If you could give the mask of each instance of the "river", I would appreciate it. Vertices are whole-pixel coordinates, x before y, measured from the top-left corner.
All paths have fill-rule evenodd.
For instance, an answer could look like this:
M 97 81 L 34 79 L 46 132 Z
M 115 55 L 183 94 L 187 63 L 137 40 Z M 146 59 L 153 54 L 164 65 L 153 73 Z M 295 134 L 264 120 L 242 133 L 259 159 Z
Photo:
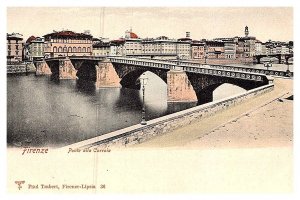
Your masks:
M 87 139 L 139 123 L 141 120 L 142 98 L 141 90 L 136 90 L 124 88 L 110 88 L 96 89 L 93 83 L 81 83 L 77 80 L 65 80 L 55 81 L 51 80 L 49 76 L 35 76 L 34 74 L 24 75 L 7 75 L 7 141 L 8 147 L 13 147 L 30 146 L 37 147 L 41 146 L 56 147 L 60 147 Z M 167 85 L 158 76 L 146 71 L 146 75 L 149 79 L 145 92 L 146 119 L 149 120 L 195 106 L 195 104 L 185 103 L 167 104 Z M 228 84 L 223 84 L 214 91 L 214 100 L 216 100 L 239 93 L 246 91 L 236 86 Z

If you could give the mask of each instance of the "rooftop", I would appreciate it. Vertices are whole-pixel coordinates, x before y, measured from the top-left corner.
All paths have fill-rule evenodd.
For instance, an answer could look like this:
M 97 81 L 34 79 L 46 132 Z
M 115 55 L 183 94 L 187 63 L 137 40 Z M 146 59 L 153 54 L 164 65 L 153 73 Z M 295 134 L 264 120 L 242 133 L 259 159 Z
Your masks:
M 71 31 L 67 30 L 65 31 L 58 31 L 60 32 L 55 31 L 52 33 L 44 35 L 45 38 L 50 37 L 68 38 L 70 37 L 83 38 L 87 38 L 91 39 L 93 38 L 92 35 L 87 34 L 83 33 L 78 33 Z

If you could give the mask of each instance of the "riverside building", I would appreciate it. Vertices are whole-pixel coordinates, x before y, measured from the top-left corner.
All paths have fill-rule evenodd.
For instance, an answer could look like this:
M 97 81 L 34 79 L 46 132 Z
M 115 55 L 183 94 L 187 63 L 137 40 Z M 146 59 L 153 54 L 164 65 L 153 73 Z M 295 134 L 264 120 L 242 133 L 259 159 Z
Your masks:
M 58 31 L 60 32 L 54 31 L 53 33 L 47 34 L 43 36 L 45 40 L 45 57 L 48 58 L 67 56 L 91 56 L 93 51 L 92 49 L 93 39 L 92 35 L 88 33 L 77 33 L 72 31 L 66 30 L 62 31 Z

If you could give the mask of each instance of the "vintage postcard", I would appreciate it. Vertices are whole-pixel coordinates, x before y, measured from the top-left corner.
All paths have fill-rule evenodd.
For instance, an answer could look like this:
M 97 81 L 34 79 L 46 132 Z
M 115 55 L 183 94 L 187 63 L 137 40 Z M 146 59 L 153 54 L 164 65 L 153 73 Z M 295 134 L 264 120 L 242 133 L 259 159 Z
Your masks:
M 88 193 L 107 194 L 187 194 L 244 193 L 293 193 L 293 142 L 294 62 L 293 7 L 99 7 L 53 7 L 7 7 L 6 48 L 7 122 L 7 192 L 17 194 L 55 193 L 60 194 Z

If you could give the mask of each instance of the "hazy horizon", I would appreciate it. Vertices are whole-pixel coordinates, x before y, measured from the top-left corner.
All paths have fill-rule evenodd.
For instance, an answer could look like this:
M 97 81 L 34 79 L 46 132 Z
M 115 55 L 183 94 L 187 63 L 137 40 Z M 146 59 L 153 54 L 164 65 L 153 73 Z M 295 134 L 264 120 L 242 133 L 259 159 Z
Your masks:
M 254 36 L 258 39 L 264 42 L 270 39 L 278 41 L 288 41 L 293 40 L 293 8 L 281 7 L 266 7 L 262 8 L 258 7 L 232 8 L 218 8 L 214 7 L 208 8 L 198 7 L 194 8 L 184 7 L 179 8 L 169 7 L 161 7 L 157 8 L 151 7 L 138 7 L 134 8 L 101 7 L 94 8 L 82 7 L 77 8 L 63 7 L 59 8 L 49 7 L 34 7 L 30 8 L 18 7 L 9 7 L 7 10 L 7 33 L 15 32 L 23 34 L 25 40 L 32 35 L 40 37 L 55 30 L 58 31 L 65 29 L 71 30 L 77 32 L 83 32 L 88 29 L 94 37 L 106 37 L 110 39 L 116 39 L 124 36 L 125 31 L 132 27 L 133 32 L 142 38 L 151 37 L 156 37 L 164 35 L 170 38 L 177 38 L 184 37 L 186 31 L 190 31 L 192 39 L 211 39 L 221 37 L 225 37 L 244 36 L 244 28 L 247 24 L 249 28 L 250 36 Z

